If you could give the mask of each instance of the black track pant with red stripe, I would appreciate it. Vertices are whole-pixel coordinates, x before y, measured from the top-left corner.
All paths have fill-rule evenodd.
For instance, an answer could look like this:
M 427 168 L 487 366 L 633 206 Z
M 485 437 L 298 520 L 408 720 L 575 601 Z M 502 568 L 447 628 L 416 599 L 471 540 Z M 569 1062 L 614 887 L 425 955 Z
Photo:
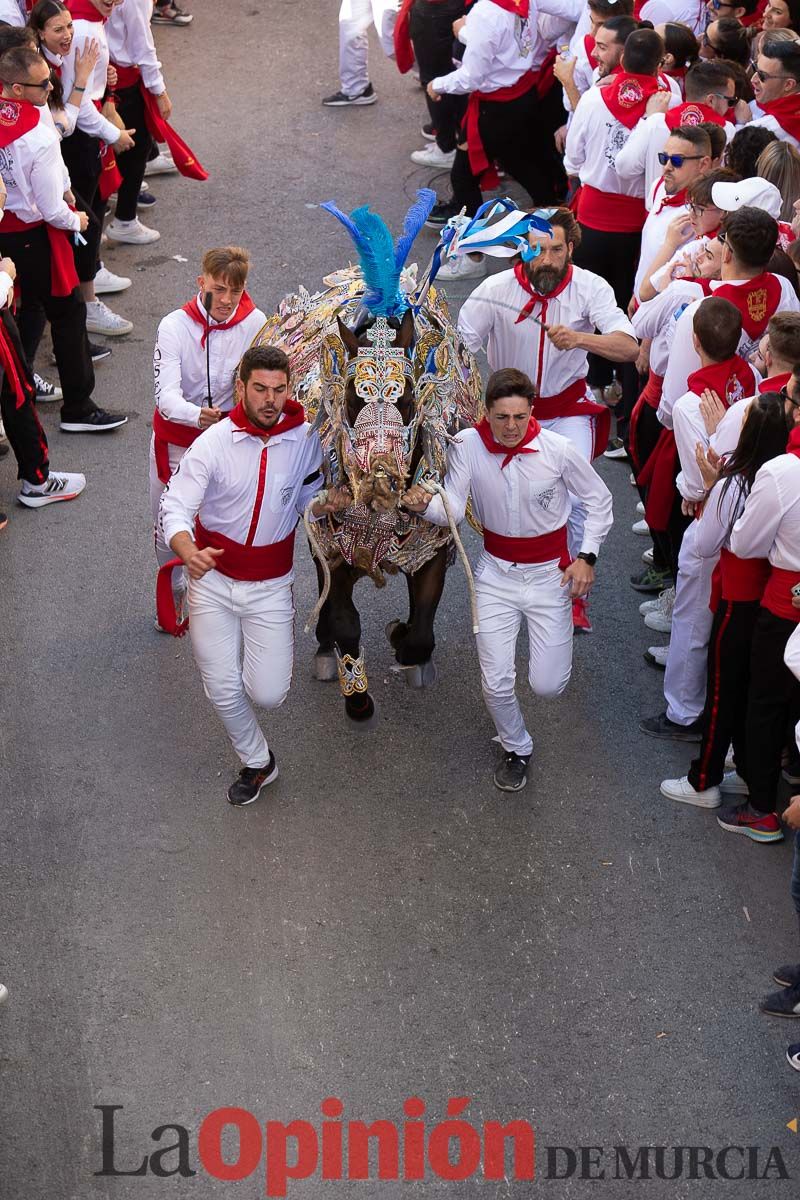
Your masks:
M 7 437 L 18 463 L 18 478 L 33 484 L 43 483 L 48 477 L 49 471 L 48 444 L 44 431 L 39 421 L 32 398 L 28 396 L 17 408 L 17 398 L 4 373 L 0 371 L 2 378 L 0 389 L 0 410 Z M 13 344 L 19 364 L 35 393 L 35 386 L 28 370 L 24 352 L 15 321 L 6 309 L 0 313 L 3 329 L 0 334 Z
M 783 750 L 792 737 L 792 732 L 800 716 L 800 684 L 784 662 L 785 646 L 796 627 L 795 621 L 780 618 L 762 606 L 756 621 L 752 644 L 747 716 L 747 779 L 752 807 L 762 813 L 774 812 Z
M 692 763 L 688 773 L 689 782 L 697 791 L 719 785 L 723 778 L 728 747 L 732 744 L 737 773 L 747 780 L 746 718 L 750 677 L 751 648 L 755 626 L 760 610 L 759 601 L 731 601 L 720 599 L 715 613 L 709 642 L 707 676 L 706 706 L 703 716 L 703 736 L 698 756 Z

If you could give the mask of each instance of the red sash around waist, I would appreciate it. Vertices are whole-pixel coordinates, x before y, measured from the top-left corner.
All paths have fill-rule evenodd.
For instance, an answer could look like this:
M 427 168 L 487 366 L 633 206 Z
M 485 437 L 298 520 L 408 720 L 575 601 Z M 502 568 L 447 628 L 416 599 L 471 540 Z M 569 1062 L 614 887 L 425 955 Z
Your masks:
M 523 74 L 515 84 L 487 93 L 476 91 L 470 94 L 464 122 L 470 167 L 474 175 L 480 179 L 482 188 L 487 191 L 499 186 L 499 178 L 493 164 L 489 162 L 482 140 L 479 127 L 480 104 L 484 101 L 491 102 L 507 102 L 517 99 L 526 94 L 537 85 L 538 73 L 530 70 Z
M 664 377 L 658 375 L 650 369 L 646 383 L 640 397 L 647 404 L 654 409 L 657 409 L 660 403 L 663 387 Z
M 715 611 L 719 603 L 720 599 L 733 602 L 757 602 L 761 600 L 770 574 L 770 567 L 768 560 L 760 558 L 740 558 L 724 547 L 720 554 L 720 560 L 712 576 L 711 611 Z
M 647 216 L 647 210 L 643 198 L 603 191 L 583 182 L 577 200 L 577 218 L 580 224 L 596 230 L 623 233 L 634 233 L 641 232 Z
M 138 86 L 143 100 L 146 127 L 154 141 L 167 144 L 179 172 L 186 177 L 201 181 L 208 179 L 208 173 L 196 158 L 192 151 L 167 121 L 162 117 L 158 107 L 157 98 L 145 87 L 139 67 L 114 64 L 117 71 L 118 80 L 117 87 L 124 88 Z
M 51 264 L 51 287 L 53 296 L 62 297 L 70 295 L 75 288 L 79 286 L 79 282 L 75 267 L 73 251 L 67 231 L 59 229 L 41 220 L 31 223 L 24 222 L 7 208 L 2 217 L 2 224 L 0 228 L 0 237 L 4 233 L 26 233 L 35 228 L 45 226 L 50 246 Z
M 639 448 L 636 432 L 643 408 L 646 405 L 656 410 L 660 402 L 663 386 L 663 377 L 656 374 L 650 368 L 647 381 L 632 411 L 629 426 L 629 454 L 634 468 L 634 472 L 638 476 L 644 465 L 639 459 L 638 452 Z
M 247 546 L 234 541 L 215 531 L 207 530 L 197 518 L 195 528 L 195 541 L 200 549 L 210 547 L 226 551 L 216 563 L 216 569 L 227 577 L 243 581 L 261 581 L 280 577 L 287 574 L 292 568 L 294 550 L 295 530 L 279 542 L 261 546 Z
M 534 402 L 534 411 L 539 422 L 572 416 L 595 417 L 592 459 L 605 452 L 608 442 L 611 415 L 608 406 L 586 399 L 586 379 L 582 378 L 576 381 L 563 391 L 553 396 L 537 396 Z
M 567 545 L 567 528 L 565 524 L 558 529 L 546 534 L 528 537 L 510 537 L 499 534 L 485 527 L 483 533 L 485 550 L 490 554 L 505 561 L 525 564 L 542 563 L 558 560 L 559 568 L 564 569 L 569 565 L 570 561 Z
M 187 425 L 166 419 L 156 407 L 153 414 L 154 451 L 158 477 L 162 483 L 167 484 L 171 477 L 168 447 L 172 445 L 187 448 L 199 437 L 203 430 L 199 427 Z
M 678 473 L 679 461 L 677 446 L 673 430 L 664 428 L 654 449 L 637 477 L 637 483 L 647 489 L 645 518 L 650 530 L 666 531 L 676 494 L 675 481 Z
M 98 183 L 99 194 L 103 201 L 107 200 L 113 193 L 117 191 L 122 182 L 122 176 L 118 167 L 115 153 L 111 145 L 101 141 L 100 158 L 101 172 Z M 94 99 L 93 103 L 98 112 L 102 112 L 102 102 Z
M 771 566 L 769 575 L 762 599 L 762 606 L 778 617 L 796 623 L 800 623 L 800 609 L 794 608 L 792 604 L 791 588 L 800 583 L 800 571 L 787 570 Z

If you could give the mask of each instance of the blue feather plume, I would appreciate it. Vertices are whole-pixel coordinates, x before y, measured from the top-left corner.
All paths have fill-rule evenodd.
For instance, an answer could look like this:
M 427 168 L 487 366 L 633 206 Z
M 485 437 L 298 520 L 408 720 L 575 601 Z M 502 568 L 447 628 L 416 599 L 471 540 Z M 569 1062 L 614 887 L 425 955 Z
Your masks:
M 366 288 L 363 300 L 366 307 L 375 315 L 392 316 L 403 311 L 405 305 L 398 288 L 400 271 L 395 264 L 394 244 L 392 236 L 386 224 L 380 216 L 371 212 L 367 205 L 352 211 L 351 218 L 361 236 L 365 248 L 360 250 L 361 266 Z
M 341 222 L 348 231 L 360 256 L 365 247 L 361 233 L 349 216 L 340 210 L 333 201 L 328 201 L 321 204 L 320 207 L 331 213 Z
M 436 202 L 436 192 L 431 189 L 426 188 L 417 190 L 417 201 L 409 208 L 404 221 L 403 232 L 398 240 L 395 252 L 395 266 L 399 272 L 404 267 L 413 242 L 423 226 Z

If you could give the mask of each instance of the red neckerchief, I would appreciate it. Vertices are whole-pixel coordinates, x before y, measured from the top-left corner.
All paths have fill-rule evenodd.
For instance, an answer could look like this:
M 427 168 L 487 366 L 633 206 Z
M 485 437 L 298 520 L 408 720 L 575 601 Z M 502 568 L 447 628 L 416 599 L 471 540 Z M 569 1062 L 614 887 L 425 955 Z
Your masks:
M 664 114 L 667 127 L 673 132 L 681 126 L 695 126 L 701 123 L 712 123 L 723 127 L 726 122 L 725 117 L 721 116 L 709 106 L 693 101 L 689 101 L 676 106 Z
M 800 97 L 795 93 L 758 106 L 765 114 L 774 116 L 781 128 L 792 137 L 800 142 Z
M 29 132 L 39 123 L 40 109 L 28 101 L 0 98 L 0 148 L 5 148 L 15 141 Z
M 594 53 L 596 41 L 593 35 L 587 34 L 584 38 L 584 49 L 590 66 L 594 69 L 599 65 L 598 61 Z
M 779 276 L 766 272 L 742 284 L 726 283 L 718 288 L 713 289 L 713 295 L 729 300 L 740 310 L 743 328 L 751 340 L 758 338 L 763 334 L 770 318 L 776 311 L 780 302 L 782 291 Z
M 228 413 L 232 424 L 244 432 L 265 440 L 302 425 L 305 420 L 305 413 L 301 404 L 290 398 L 286 402 L 277 423 L 268 430 L 264 430 L 251 422 L 245 412 L 241 401 Z
M 492 2 L 505 11 L 519 16 L 523 19 L 528 19 L 530 5 L 529 0 L 492 0 Z
M 762 381 L 758 386 L 758 392 L 762 394 L 770 392 L 779 392 L 789 381 L 792 375 L 792 372 L 785 372 L 768 378 Z
M 706 388 L 714 391 L 720 398 L 726 408 L 741 398 L 754 395 L 755 389 L 755 377 L 751 366 L 738 354 L 719 363 L 710 364 L 690 374 L 687 381 L 687 389 L 699 396 Z
M 685 207 L 686 203 L 686 188 L 683 188 L 676 194 L 669 196 L 665 193 L 657 208 L 652 210 L 654 215 L 660 214 L 664 208 L 675 207 Z M 654 190 L 654 200 L 659 187 L 663 182 L 663 175 L 662 177 Z
M 514 457 L 520 454 L 528 454 L 538 452 L 535 447 L 528 445 L 537 437 L 541 430 L 541 426 L 535 417 L 531 415 L 525 435 L 513 448 L 509 448 L 496 442 L 486 416 L 475 427 L 486 449 L 493 454 L 501 454 L 505 456 L 501 464 L 502 471 Z
M 796 424 L 792 429 L 789 436 L 787 444 L 787 454 L 792 454 L 800 458 L 800 428 Z
M 197 296 L 181 308 L 191 319 L 203 327 L 203 333 L 201 337 L 201 348 L 205 347 L 207 334 L 217 331 L 229 329 L 239 324 L 255 310 L 255 304 L 245 290 L 234 313 L 225 323 L 210 323 L 210 317 L 200 305 Z
M 74 20 L 80 19 L 105 24 L 108 19 L 88 0 L 66 0 L 66 5 Z
M 654 76 L 631 74 L 623 71 L 614 77 L 613 82 L 601 89 L 602 99 L 613 116 L 628 129 L 632 129 L 645 114 L 646 105 L 650 97 L 661 89 L 660 82 Z
M 537 292 L 532 285 L 525 268 L 525 264 L 518 262 L 514 267 L 515 277 L 522 288 L 531 298 L 524 306 L 514 324 L 519 324 L 529 316 L 537 303 L 543 304 L 554 298 L 564 291 L 572 280 L 573 270 L 572 263 L 568 268 L 566 275 L 559 285 L 551 292 L 544 294 Z

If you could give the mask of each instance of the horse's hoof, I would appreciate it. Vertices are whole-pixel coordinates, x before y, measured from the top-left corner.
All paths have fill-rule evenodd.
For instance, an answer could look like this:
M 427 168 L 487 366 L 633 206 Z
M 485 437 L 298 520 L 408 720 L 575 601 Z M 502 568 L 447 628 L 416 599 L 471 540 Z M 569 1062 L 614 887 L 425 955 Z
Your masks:
M 351 725 L 355 729 L 362 731 L 372 729 L 377 722 L 377 711 L 375 703 L 372 697 L 367 693 L 357 697 L 347 698 L 345 702 L 345 711 Z
M 313 658 L 312 669 L 312 673 L 314 678 L 319 681 L 335 681 L 338 677 L 338 671 L 336 657 L 333 652 L 317 652 Z
M 392 620 L 385 627 L 385 635 L 390 644 L 392 644 L 392 639 L 393 635 L 400 625 L 402 623 L 398 620 Z
M 419 688 L 433 687 L 438 678 L 438 674 L 436 666 L 432 659 L 426 662 L 406 669 L 404 672 L 406 678 L 406 682 L 409 687 L 420 689 Z

